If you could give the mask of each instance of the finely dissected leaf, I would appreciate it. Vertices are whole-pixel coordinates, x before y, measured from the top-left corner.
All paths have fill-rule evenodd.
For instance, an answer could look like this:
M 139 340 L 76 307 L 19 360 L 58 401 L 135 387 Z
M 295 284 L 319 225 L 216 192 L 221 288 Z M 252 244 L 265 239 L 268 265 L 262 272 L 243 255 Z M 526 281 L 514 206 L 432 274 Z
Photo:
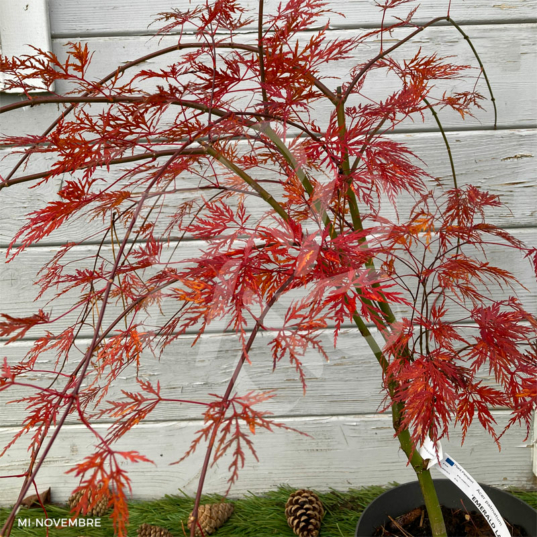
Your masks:
M 32 212 L 29 220 L 15 236 L 10 245 L 9 253 L 19 238 L 23 236 L 22 247 L 34 244 L 51 233 L 65 223 L 68 218 L 85 206 L 93 199 L 90 195 L 89 192 L 94 181 L 67 181 L 65 185 L 58 193 L 62 200 L 50 202 L 44 209 Z M 22 249 L 18 248 L 17 253 Z
M 174 464 L 179 463 L 196 451 L 201 442 L 208 442 L 214 449 L 213 465 L 225 455 L 227 451 L 231 450 L 230 476 L 228 482 L 230 487 L 234 484 L 238 477 L 239 470 L 244 467 L 246 449 L 258 460 L 250 435 L 244 431 L 244 425 L 248 427 L 250 434 L 255 435 L 258 429 L 272 430 L 278 428 L 299 433 L 296 429 L 266 418 L 271 412 L 255 410 L 253 406 L 264 402 L 274 397 L 276 393 L 270 392 L 264 392 L 258 393 L 250 392 L 243 396 L 236 395 L 226 400 L 214 394 L 209 394 L 216 400 L 209 404 L 204 416 L 205 426 L 198 431 L 189 449 L 181 459 Z
M 0 314 L 4 321 L 0 322 L 0 336 L 5 337 L 11 336 L 8 340 L 8 344 L 24 337 L 28 331 L 37 326 L 44 324 L 48 324 L 50 321 L 50 316 L 42 310 L 39 310 L 36 314 L 26 317 L 14 317 L 7 314 Z

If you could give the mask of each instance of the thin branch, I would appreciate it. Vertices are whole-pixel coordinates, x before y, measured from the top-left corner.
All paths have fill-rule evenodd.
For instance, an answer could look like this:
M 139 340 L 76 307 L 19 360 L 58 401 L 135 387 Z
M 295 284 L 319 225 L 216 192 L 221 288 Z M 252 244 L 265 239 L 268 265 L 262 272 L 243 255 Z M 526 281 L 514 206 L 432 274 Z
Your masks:
M 447 15 L 446 19 L 450 24 L 456 28 L 458 32 L 462 35 L 467 42 L 473 52 L 476 59 L 477 60 L 485 79 L 490 95 L 491 102 L 493 103 L 494 113 L 494 129 L 498 128 L 497 127 L 497 113 L 496 100 L 494 96 L 490 82 L 483 64 L 470 38 L 469 37 L 456 22 Z
M 94 328 L 94 335 L 84 357 L 77 368 L 80 372 L 79 378 L 72 390 L 71 396 L 66 405 L 64 412 L 58 421 L 55 429 L 38 462 L 22 487 L 18 499 L 0 532 L 3 536 L 6 529 L 11 528 L 18 509 L 23 499 L 49 453 L 57 438 L 81 388 L 93 354 L 98 345 L 99 335 L 111 290 L 114 283 L 114 279 L 117 272 L 130 235 L 141 211 L 146 198 L 142 197 L 138 203 L 124 238 L 118 251 L 118 255 L 110 274 L 103 297 L 102 305 L 97 322 Z M 179 154 L 193 142 L 187 142 L 171 156 L 145 190 L 147 195 Z M 68 383 L 64 391 L 69 389 Z
M 134 162 L 142 160 L 155 160 L 164 156 L 170 156 L 175 153 L 175 149 L 168 150 L 152 151 L 135 155 L 115 159 L 90 162 L 71 170 L 67 169 L 61 172 L 51 172 L 51 170 L 35 173 L 6 180 L 0 183 L 0 189 L 14 185 L 32 181 L 39 179 L 51 177 L 52 174 L 57 175 L 69 173 L 94 167 L 99 167 Z M 187 157 L 206 154 L 204 150 L 196 148 L 192 148 L 184 152 L 181 156 Z
M 358 73 L 354 77 L 350 83 L 342 97 L 343 104 L 348 99 L 354 88 L 360 80 L 370 69 L 377 62 L 395 50 L 430 26 L 444 20 L 449 20 L 447 16 L 444 16 L 433 19 L 393 45 L 393 46 L 383 51 L 366 63 Z
M 249 352 L 258 332 L 262 325 L 265 317 L 271 308 L 292 282 L 295 276 L 294 272 L 293 274 L 289 276 L 278 290 L 274 294 L 269 301 L 258 319 L 242 352 L 236 367 L 227 387 L 226 391 L 222 400 L 222 405 L 227 405 L 233 389 Z M 214 426 L 204 459 L 195 500 L 194 508 L 192 512 L 193 521 L 197 521 L 198 510 L 206 476 L 209 466 L 213 448 L 219 428 L 225 416 L 225 412 L 223 412 Z M 191 537 L 195 537 L 196 524 L 193 523 L 191 529 Z
M 180 43 L 148 54 L 131 61 L 116 69 L 95 83 L 96 90 L 109 81 L 117 77 L 129 69 L 135 66 L 157 57 L 179 50 L 191 48 L 204 48 L 207 44 L 197 43 L 187 43 L 183 44 Z M 55 120 L 51 124 L 42 134 L 41 138 L 46 136 L 58 125 L 61 120 L 67 116 L 70 112 L 74 110 L 74 105 L 68 108 Z M 256 48 L 249 45 L 243 45 L 232 43 L 220 43 L 217 47 L 222 48 L 239 49 L 256 52 Z M 28 152 L 21 158 L 7 176 L 5 180 L 9 180 L 29 157 L 32 153 Z M 87 96 L 91 94 L 89 91 L 82 95 Z
M 230 161 L 220 153 L 216 151 L 213 147 L 201 142 L 202 145 L 209 154 L 219 161 L 226 167 L 238 175 L 246 183 L 257 192 L 257 194 L 271 206 L 279 216 L 280 216 L 287 222 L 291 219 L 283 208 L 273 197 L 273 196 L 260 185 L 250 176 L 240 168 Z
M 426 98 L 427 97 L 422 97 L 422 99 L 425 103 L 432 114 L 435 120 L 440 131 L 445 144 L 449 159 L 451 168 L 454 186 L 456 189 L 458 188 L 457 179 L 454 162 L 449 142 L 442 124 L 436 111 Z
M 313 83 L 323 94 L 335 105 L 337 101 L 337 96 L 331 90 L 312 74 L 306 71 L 306 72 L 302 73 L 305 77 Z

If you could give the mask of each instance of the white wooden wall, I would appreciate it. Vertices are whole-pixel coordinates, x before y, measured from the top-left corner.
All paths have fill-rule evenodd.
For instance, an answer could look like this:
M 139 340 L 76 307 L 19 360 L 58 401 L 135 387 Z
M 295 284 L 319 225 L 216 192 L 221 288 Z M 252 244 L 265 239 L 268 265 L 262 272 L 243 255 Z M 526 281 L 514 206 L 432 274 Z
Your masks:
M 376 413 L 381 399 L 379 368 L 357 332 L 350 327 L 343 332 L 337 349 L 332 350 L 330 364 L 314 353 L 307 354 L 308 394 L 304 397 L 292 369 L 283 363 L 273 375 L 264 337 L 257 339 L 253 353 L 253 364 L 241 374 L 238 391 L 276 388 L 279 396 L 267 408 L 286 423 L 312 435 L 313 440 L 291 433 L 260 433 L 255 443 L 261 462 L 250 458 L 233 493 L 260 492 L 285 482 L 297 487 L 338 488 L 412 480 L 414 475 L 405 465 L 392 431 L 389 416 Z M 453 0 L 452 15 L 470 35 L 488 71 L 497 101 L 499 116 L 498 129 L 493 132 L 491 106 L 464 122 L 454 115 L 443 115 L 462 184 L 472 183 L 501 195 L 510 208 L 494 214 L 493 220 L 530 243 L 536 244 L 537 187 L 534 161 L 537 149 L 537 31 L 537 0 Z M 49 0 L 54 52 L 62 58 L 68 41 L 83 40 L 96 53 L 91 74 L 99 75 L 158 46 L 157 40 L 149 40 L 147 24 L 154 14 L 169 9 L 173 0 L 92 0 Z M 157 465 L 137 465 L 130 468 L 135 497 L 156 497 L 182 489 L 191 493 L 195 491 L 203 451 L 178 466 L 168 466 L 185 452 L 201 422 L 195 408 L 163 405 L 152 417 L 152 421 L 138 427 L 121 444 L 147 454 Z M 31 313 L 46 300 L 32 302 L 37 289 L 32 284 L 37 270 L 55 251 L 58 245 L 88 231 L 88 223 L 77 222 L 67 231 L 51 235 L 41 246 L 31 248 L 12 263 L 5 264 L 5 248 L 27 212 L 55 198 L 59 182 L 30 190 L 25 185 L 0 191 L 0 311 L 14 315 Z M 186 335 L 157 362 L 149 356 L 142 366 L 142 376 L 152 380 L 160 379 L 167 397 L 189 398 L 208 393 L 223 393 L 241 348 L 233 335 L 221 336 L 216 329 L 192 348 L 193 335 Z M 531 439 L 525 441 L 522 430 L 513 429 L 503 438 L 501 454 L 487 435 L 475 426 L 462 449 L 457 430 L 445 449 L 462 463 L 478 480 L 495 485 L 536 486 L 532 465 Z M 67 424 L 37 480 L 40 488 L 52 486 L 54 500 L 65 500 L 76 481 L 63 473 L 90 452 L 92 439 L 80 425 Z M 408 124 L 393 137 L 404 141 L 427 162 L 431 175 L 449 180 L 449 169 L 444 146 L 430 119 L 423 124 Z M 329 5 L 347 16 L 331 18 L 331 37 L 347 36 L 378 25 L 380 18 L 372 0 L 332 0 Z M 439 25 L 426 31 L 399 53 L 410 54 L 420 46 L 458 57 L 462 63 L 476 64 L 465 42 L 451 27 Z M 57 116 L 56 108 L 33 108 L 0 117 L 0 131 L 9 133 L 40 132 Z M 529 266 L 520 259 L 492 251 L 491 260 L 514 272 L 530 291 L 523 298 L 528 307 L 537 312 L 537 286 Z M 0 446 L 9 440 L 23 416 L 22 405 L 4 405 L 11 398 L 0 392 Z M 23 440 L 0 460 L 0 474 L 16 474 L 25 470 L 25 445 Z M 206 491 L 224 492 L 228 470 L 225 461 L 210 471 Z M 422 0 L 420 22 L 445 13 L 446 1 Z M 24 356 L 37 332 L 30 339 L 3 348 L 1 354 L 13 362 Z M 0 503 L 13 502 L 19 482 L 12 479 L 1 482 Z M 134 372 L 128 372 L 114 391 L 134 389 Z M 188 258 L 200 245 L 192 240 L 178 255 Z M 373 39 L 360 58 L 374 55 L 379 43 Z M 0 147 L 1 167 L 7 166 L 13 157 Z M 27 173 L 44 169 L 46 158 L 29 166 Z M 17 100 L 19 96 L 0 94 L 0 105 Z M 499 426 L 507 422 L 507 412 L 495 412 Z M 343 63 L 333 75 L 343 75 L 351 62 Z M 187 8 L 187 0 L 175 0 L 172 7 Z M 273 10 L 277 0 L 268 0 L 267 11 Z M 258 0 L 244 0 L 244 4 L 252 8 Z M 165 38 L 160 46 L 166 46 L 175 39 Z M 408 207 L 409 201 L 402 199 L 400 209 Z M 82 333 L 81 346 L 89 334 Z M 87 246 L 88 256 L 96 247 Z M 45 364 L 51 357 L 40 357 Z

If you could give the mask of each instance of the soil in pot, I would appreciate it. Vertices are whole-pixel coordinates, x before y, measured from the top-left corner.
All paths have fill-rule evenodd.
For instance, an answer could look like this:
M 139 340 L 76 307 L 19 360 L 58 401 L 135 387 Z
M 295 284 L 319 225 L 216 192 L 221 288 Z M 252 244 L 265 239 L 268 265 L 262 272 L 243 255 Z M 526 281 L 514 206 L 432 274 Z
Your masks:
M 429 528 L 427 533 L 419 533 L 410 530 L 410 527 L 402 527 L 406 533 L 402 532 L 397 533 L 389 526 L 390 522 L 389 516 L 395 519 L 414 510 L 423 504 L 423 496 L 418 482 L 414 481 L 390 489 L 373 500 L 364 511 L 358 522 L 355 537 L 389 536 L 419 537 L 431 535 Z M 520 532 L 516 535 L 531 537 L 537 537 L 537 512 L 529 505 L 505 491 L 483 484 L 481 486 L 485 492 L 504 518 L 511 525 L 517 525 Z M 453 482 L 443 479 L 435 479 L 434 482 L 440 504 L 452 510 L 461 512 L 462 517 L 467 514 L 472 516 L 472 520 L 476 520 L 477 515 L 470 512 L 477 509 Z M 459 529 L 451 533 L 448 527 L 448 536 L 453 537 L 484 537 L 493 534 L 489 533 L 478 533 L 473 529 L 474 533 L 460 533 Z M 384 534 L 375 532 L 380 525 L 384 525 Z M 420 512 L 417 527 L 421 520 Z M 488 528 L 484 531 L 491 532 Z M 477 528 L 481 527 L 476 523 Z M 524 528 L 525 532 L 519 529 Z
M 494 534 L 487 521 L 480 513 L 459 508 L 450 508 L 442 506 L 442 510 L 448 535 L 459 537 L 494 537 Z M 425 506 L 421 506 L 396 518 L 390 517 L 390 522 L 385 526 L 378 527 L 373 534 L 374 537 L 431 537 L 431 530 Z M 508 520 L 504 519 L 512 537 L 532 537 L 520 526 L 510 524 Z

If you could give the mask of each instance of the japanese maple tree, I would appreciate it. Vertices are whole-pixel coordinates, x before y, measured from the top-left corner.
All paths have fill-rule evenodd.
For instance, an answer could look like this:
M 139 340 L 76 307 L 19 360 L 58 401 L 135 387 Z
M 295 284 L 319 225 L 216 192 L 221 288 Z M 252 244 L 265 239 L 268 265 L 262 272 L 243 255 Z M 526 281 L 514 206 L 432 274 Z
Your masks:
M 428 466 L 415 448 L 429 438 L 437 443 L 458 423 L 464 436 L 475 418 L 499 442 L 491 407 L 508 407 L 513 413 L 508 425 L 529 425 L 537 400 L 537 321 L 515 293 L 524 290 L 510 273 L 489 263 L 485 255 L 491 245 L 522 253 L 535 265 L 537 251 L 486 220 L 491 210 L 501 205 L 499 198 L 473 186 L 459 186 L 447 138 L 441 124 L 442 110 L 454 110 L 464 118 L 484 103 L 474 79 L 487 76 L 476 53 L 479 70 L 423 49 L 401 60 L 395 52 L 427 28 L 443 21 L 474 47 L 449 13 L 418 26 L 413 8 L 406 18 L 391 18 L 389 12 L 410 0 L 388 0 L 379 4 L 382 27 L 346 39 L 332 39 L 325 27 L 303 34 L 331 12 L 321 0 L 291 0 L 267 15 L 261 0 L 257 12 L 248 13 L 234 0 L 218 0 L 183 11 L 161 14 L 159 35 L 176 35 L 177 43 L 122 65 L 99 81 L 87 74 L 93 54 L 86 45 L 70 43 L 66 61 L 41 51 L 19 58 L 1 57 L 0 67 L 9 89 L 23 92 L 26 98 L 0 108 L 0 115 L 28 106 L 60 106 L 61 113 L 45 133 L 3 134 L 0 143 L 20 153 L 19 161 L 1 169 L 0 189 L 33 187 L 63 177 L 57 199 L 31 212 L 9 246 L 7 262 L 78 220 L 91 223 L 91 234 L 64 243 L 38 274 L 39 295 L 51 298 L 46 308 L 24 317 L 3 313 L 0 333 L 10 344 L 30 334 L 39 334 L 27 356 L 16 364 L 4 360 L 0 390 L 25 389 L 26 418 L 8 449 L 24 435 L 31 434 L 28 469 L 20 494 L 1 535 L 9 536 L 15 514 L 67 419 L 76 419 L 95 435 L 95 452 L 73 468 L 85 493 L 75 515 L 108 496 L 118 534 L 125 535 L 129 478 L 120 461 L 150 462 L 142 453 L 115 449 L 115 443 L 162 404 L 199 405 L 204 421 L 185 457 L 205 445 L 206 452 L 194 508 L 195 517 L 210 464 L 231 455 L 229 486 L 235 482 L 248 452 L 256 456 L 252 435 L 257 429 L 289 428 L 256 407 L 276 395 L 271 392 L 236 393 L 236 382 L 260 331 L 269 334 L 273 365 L 289 359 L 306 391 L 302 356 L 311 347 L 326 356 L 320 330 L 333 330 L 334 344 L 343 325 L 356 325 L 378 361 L 395 434 L 420 483 L 435 537 L 447 535 Z M 111 399 L 110 386 L 149 349 L 156 356 L 189 330 L 200 336 L 217 321 L 240 338 L 242 352 L 224 394 L 200 394 L 199 401 L 166 398 L 166 384 L 139 380 L 139 390 Z M 434 186 L 424 166 L 408 147 L 386 135 L 403 123 L 433 118 L 444 139 L 453 174 L 452 184 Z M 374 37 L 381 47 L 351 68 L 343 81 L 331 77 L 332 64 L 353 58 Z M 396 204 L 401 195 L 414 199 L 412 209 L 388 219 L 383 207 Z M 380 99 L 370 94 L 380 72 L 398 83 Z M 36 78 L 69 90 L 44 96 L 31 92 Z M 185 236 L 202 240 L 205 246 L 194 256 L 180 258 Z M 53 160 L 42 172 L 25 174 L 26 165 L 43 154 Z M 71 297 L 69 309 L 52 314 L 50 305 L 63 296 Z M 146 61 L 162 56 L 171 58 L 166 68 L 150 69 Z M 57 356 L 50 369 L 43 370 L 37 361 L 44 352 Z M 100 417 L 115 421 L 104 436 L 93 426 Z M 468 79 L 468 89 L 454 92 L 443 81 Z M 176 305 L 157 319 L 147 314 L 164 303 Z M 268 313 L 278 303 L 284 322 L 275 326 Z M 92 338 L 80 353 L 77 337 L 89 328 Z M 484 367 L 493 374 L 496 385 L 485 384 L 479 376 Z M 384 38 L 405 29 L 405 37 L 388 46 Z M 254 39 L 240 31 L 257 21 L 258 33 Z M 48 378 L 44 386 L 29 380 L 36 372 Z M 100 243 L 90 256 L 77 246 Z M 500 299 L 491 298 L 492 288 L 504 289 Z M 394 305 L 406 312 L 396 319 Z M 384 343 L 372 337 L 376 328 Z

